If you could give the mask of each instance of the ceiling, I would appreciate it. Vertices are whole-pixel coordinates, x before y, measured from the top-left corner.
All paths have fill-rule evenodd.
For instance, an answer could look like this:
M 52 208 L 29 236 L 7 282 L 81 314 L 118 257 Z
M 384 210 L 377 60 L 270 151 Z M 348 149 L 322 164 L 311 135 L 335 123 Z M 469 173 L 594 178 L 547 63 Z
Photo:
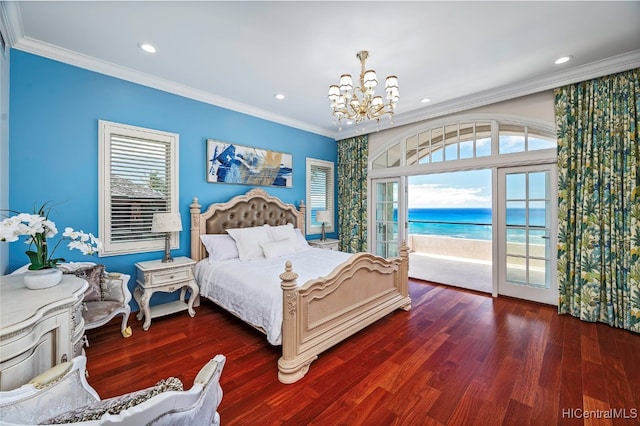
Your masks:
M 2 1 L 2 12 L 9 44 L 15 48 L 337 139 L 377 129 L 373 123 L 357 128 L 343 124 L 341 131 L 334 123 L 327 97 L 328 85 L 337 83 L 343 72 L 358 76 L 361 67 L 355 53 L 361 49 L 371 52 L 366 67 L 376 69 L 379 82 L 392 73 L 399 77 L 400 97 L 394 122 L 396 126 L 546 90 L 562 85 L 640 66 L 640 2 L 578 2 L 416 2 L 359 1 L 355 2 L 187 1 L 67 1 Z M 150 42 L 159 49 L 155 55 L 142 52 L 138 47 L 139 42 Z M 573 55 L 573 60 L 560 66 L 553 63 L 558 56 Z M 389 119 L 384 118 L 379 129 L 390 127 Z M 287 96 L 283 101 L 273 98 L 276 92 Z M 419 102 L 427 96 L 429 103 Z

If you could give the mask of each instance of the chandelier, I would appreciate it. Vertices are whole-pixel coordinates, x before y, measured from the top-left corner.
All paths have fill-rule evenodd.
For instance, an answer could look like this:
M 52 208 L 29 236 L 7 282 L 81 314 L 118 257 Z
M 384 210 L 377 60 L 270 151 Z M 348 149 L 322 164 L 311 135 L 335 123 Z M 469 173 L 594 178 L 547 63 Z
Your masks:
M 353 121 L 357 124 L 365 120 L 375 120 L 379 123 L 380 117 L 388 113 L 392 120 L 396 103 L 399 99 L 398 77 L 393 75 L 386 77 L 385 82 L 386 104 L 381 96 L 375 96 L 375 88 L 378 83 L 375 70 L 366 70 L 365 63 L 369 55 L 369 51 L 360 51 L 355 55 L 361 61 L 361 69 L 359 81 L 359 86 L 353 87 L 353 82 L 350 74 L 341 75 L 339 85 L 330 85 L 328 97 L 331 102 L 332 113 L 340 123 L 344 119 Z

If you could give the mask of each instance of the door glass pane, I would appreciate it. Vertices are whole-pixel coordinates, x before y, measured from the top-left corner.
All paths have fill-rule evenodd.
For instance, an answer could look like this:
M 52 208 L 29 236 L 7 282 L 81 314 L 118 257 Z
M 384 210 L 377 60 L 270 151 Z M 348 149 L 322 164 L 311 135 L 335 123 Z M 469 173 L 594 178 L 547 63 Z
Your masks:
M 529 226 L 538 226 L 542 227 L 547 226 L 547 213 L 546 215 L 547 207 L 547 201 L 531 201 L 529 204 Z
M 526 233 L 525 229 L 506 229 L 506 253 L 510 255 L 517 255 L 524 256 L 526 253 L 525 249 Z
M 516 174 L 510 174 L 506 175 L 506 197 L 508 200 L 512 200 L 516 199 L 523 200 L 526 198 L 526 174 L 522 173 L 518 173 Z
M 395 257 L 399 256 L 399 254 L 398 245 L 395 243 L 389 243 L 387 247 L 387 250 L 386 257 L 390 258 L 391 257 Z
M 397 223 L 390 223 L 386 228 L 387 233 L 386 238 L 387 241 L 394 241 L 397 237 L 397 233 L 398 227 Z
M 546 278 L 547 274 L 548 264 L 549 262 L 543 259 L 535 259 L 529 258 L 529 285 L 539 287 L 548 288 L 549 286 L 548 282 Z
M 510 256 L 506 256 L 506 279 L 508 283 L 515 284 L 519 284 L 523 285 L 526 284 L 526 258 L 520 257 Z
M 523 201 L 506 201 L 506 222 L 507 226 L 526 226 L 526 203 Z
M 544 172 L 533 172 L 528 174 L 529 178 L 529 199 L 547 199 L 547 188 L 548 186 L 546 181 L 547 179 L 548 173 Z
M 541 258 L 546 258 L 548 255 L 548 243 L 547 232 L 544 230 L 537 230 L 533 229 L 529 230 L 528 247 L 528 251 L 530 256 Z

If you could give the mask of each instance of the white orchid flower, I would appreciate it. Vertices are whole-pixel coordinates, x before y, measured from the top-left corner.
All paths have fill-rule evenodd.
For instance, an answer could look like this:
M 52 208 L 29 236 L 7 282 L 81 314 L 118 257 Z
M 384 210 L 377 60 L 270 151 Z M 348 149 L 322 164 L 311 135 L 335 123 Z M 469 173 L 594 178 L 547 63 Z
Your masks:
M 27 236 L 25 243 L 30 245 L 35 243 L 38 253 L 45 252 L 41 250 L 40 245 L 44 245 L 47 239 L 53 237 L 58 234 L 58 230 L 54 222 L 47 218 L 48 214 L 41 215 L 37 214 L 20 213 L 16 215 L 0 221 L 0 241 L 7 242 L 13 242 L 18 240 L 20 236 Z M 76 249 L 80 251 L 85 255 L 91 255 L 102 252 L 103 246 L 102 242 L 92 234 L 81 231 L 76 231 L 70 227 L 66 227 L 62 235 L 63 239 L 69 239 L 68 249 Z M 55 251 L 56 244 L 53 249 L 48 255 L 49 259 L 38 259 L 40 265 L 49 265 L 53 257 L 53 251 Z M 44 207 L 39 211 L 43 211 Z

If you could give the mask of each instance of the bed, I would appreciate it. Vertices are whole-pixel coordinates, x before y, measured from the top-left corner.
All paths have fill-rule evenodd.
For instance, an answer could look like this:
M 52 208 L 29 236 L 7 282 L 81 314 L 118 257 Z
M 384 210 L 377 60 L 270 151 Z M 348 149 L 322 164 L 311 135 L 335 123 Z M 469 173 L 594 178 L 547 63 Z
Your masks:
M 223 203 L 212 204 L 203 211 L 196 197 L 190 206 L 191 224 L 191 257 L 197 261 L 196 274 L 201 294 L 266 334 L 270 344 L 282 344 L 282 354 L 278 362 L 278 378 L 283 383 L 294 383 L 306 374 L 311 363 L 324 351 L 397 309 L 410 310 L 411 302 L 408 293 L 408 247 L 403 243 L 399 258 L 387 259 L 367 253 L 349 254 L 305 246 L 304 233 L 306 209 L 302 201 L 299 208 L 270 195 L 259 187 Z M 270 232 L 296 230 L 298 249 L 283 255 L 271 249 L 281 241 L 261 243 L 265 256 L 272 259 L 253 258 L 246 262 L 235 258 L 211 260 L 203 241 L 228 238 L 227 233 L 235 235 L 241 257 L 248 253 L 241 248 L 242 240 L 237 240 L 237 233 L 262 232 L 262 226 Z M 238 289 L 241 283 L 230 285 L 231 292 L 261 301 L 274 295 L 278 301 L 270 314 L 273 323 L 265 327 L 243 310 L 248 300 L 239 301 L 216 286 L 215 281 L 228 284 L 242 275 L 249 286 L 259 276 L 257 271 L 264 271 L 256 290 L 265 293 L 251 293 L 255 290 Z

